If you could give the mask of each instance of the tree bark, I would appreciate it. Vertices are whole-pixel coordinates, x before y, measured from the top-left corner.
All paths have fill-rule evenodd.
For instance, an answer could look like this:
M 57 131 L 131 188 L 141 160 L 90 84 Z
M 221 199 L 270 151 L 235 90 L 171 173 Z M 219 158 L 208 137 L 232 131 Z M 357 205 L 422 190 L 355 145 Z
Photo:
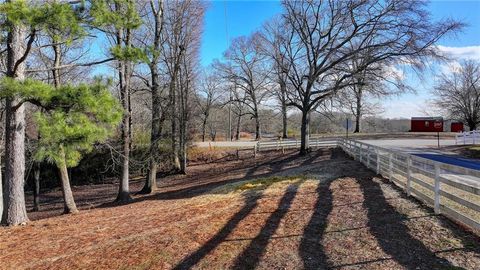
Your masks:
M 118 67 L 118 71 L 120 90 L 120 95 L 122 106 L 124 113 L 122 119 L 121 131 L 122 145 L 121 168 L 121 174 L 118 194 L 116 200 L 119 202 L 127 202 L 131 200 L 129 189 L 129 166 L 130 144 L 130 107 L 129 103 L 130 87 L 130 67 L 131 63 L 127 60 L 119 61 Z M 122 35 L 123 29 L 117 29 L 117 45 L 121 46 L 123 39 Z M 127 47 L 131 46 L 130 41 L 130 30 L 127 29 L 125 36 L 125 46 Z M 116 8 L 120 8 L 117 4 Z
M 310 122 L 310 112 L 308 111 L 302 111 L 301 133 L 301 142 L 300 155 L 304 155 L 308 153 L 309 149 L 309 142 Z
M 72 191 L 70 186 L 70 182 L 67 184 L 64 183 L 64 181 L 70 181 L 70 178 L 67 173 L 66 178 L 62 178 L 62 191 L 64 200 L 65 208 L 65 212 L 66 214 L 70 213 L 74 213 L 78 212 L 76 205 L 75 207 L 75 202 L 73 198 Z M 60 45 L 56 44 L 54 46 L 53 44 L 54 58 L 53 81 L 55 88 L 60 87 L 61 82 L 60 73 L 60 69 L 57 67 L 60 67 L 62 63 L 62 54 L 61 50 Z M 37 183 L 40 189 L 40 168 L 38 168 L 38 179 L 34 176 L 35 183 L 34 192 L 34 210 L 38 212 L 38 192 L 36 197 L 35 194 L 37 191 Z M 37 210 L 35 210 L 35 204 L 37 204 Z M 65 166 L 65 171 L 68 172 L 68 171 Z M 37 173 L 37 167 L 35 173 L 33 174 Z M 62 177 L 64 175 L 60 174 Z M 65 153 L 62 154 L 65 155 Z M 62 168 L 59 169 L 62 170 Z
M 282 80 L 281 79 L 279 83 L 280 87 L 280 100 L 281 104 L 282 122 L 282 138 L 284 139 L 288 138 L 287 129 L 287 103 L 286 98 L 287 100 L 286 93 L 286 85 L 284 81 Z
M 16 225 L 28 222 L 28 218 L 25 205 L 24 186 L 25 160 L 25 147 L 24 143 L 25 137 L 25 108 L 20 98 L 16 97 L 11 97 L 6 99 L 6 123 L 5 154 L 6 158 L 5 163 L 5 187 L 4 194 L 5 202 L 2 222 L 8 225 Z M 21 26 L 17 26 L 12 24 L 7 36 L 7 76 L 19 80 L 23 80 L 25 67 L 24 63 L 17 63 L 25 52 L 25 28 Z
M 176 78 L 172 78 L 171 86 L 170 88 L 171 110 L 171 127 L 172 159 L 172 163 L 175 169 L 178 171 L 180 170 L 180 164 L 178 146 L 178 141 L 177 137 L 178 137 L 177 123 L 176 98 L 176 90 L 175 83 L 173 82 Z
M 362 97 L 363 93 L 360 85 L 355 88 L 358 88 L 358 91 L 356 91 L 356 99 L 355 118 L 356 123 L 355 124 L 355 128 L 354 133 L 359 133 L 360 131 L 360 123 L 362 115 Z
M 238 114 L 236 129 L 235 139 L 238 141 L 240 138 L 240 134 L 241 118 L 241 111 L 239 115 Z
M 163 1 L 158 1 L 158 7 L 156 7 L 154 1 L 150 0 L 150 8 L 155 16 L 154 18 L 155 28 L 154 32 L 153 49 L 158 54 L 154 54 L 149 65 L 151 75 L 152 105 L 152 124 L 151 128 L 150 159 L 149 169 L 146 178 L 145 184 L 140 193 L 147 194 L 151 193 L 157 190 L 156 178 L 158 165 L 158 147 L 161 137 L 162 127 L 164 120 L 164 115 L 161 102 L 161 89 L 159 83 L 159 75 L 157 67 L 161 48 L 161 34 L 163 27 Z
M 478 125 L 474 122 L 470 122 L 470 121 L 466 124 L 468 124 L 470 131 L 476 130 L 477 126 Z
M 254 118 L 255 118 L 255 122 L 256 138 L 257 141 L 261 139 L 261 136 L 260 123 L 258 114 L 256 114 Z
M 0 221 L 2 220 L 3 212 L 4 208 L 4 204 L 3 189 L 3 183 L 1 167 L 0 165 Z M 1 164 L 1 159 L 0 160 L 0 164 Z M 1 157 L 1 154 L 0 156 Z
M 40 182 L 40 171 L 41 173 L 40 163 L 36 162 L 35 161 L 33 176 L 33 182 L 34 180 L 33 187 L 33 211 L 39 211 L 39 204 Z
M 287 107 L 285 103 L 283 103 L 282 106 L 282 138 L 284 139 L 288 138 L 287 129 Z
M 153 192 L 157 190 L 156 176 L 157 172 L 158 164 L 158 148 L 159 142 L 161 138 L 162 127 L 164 120 L 161 103 L 161 91 L 158 80 L 158 74 L 156 66 L 151 66 L 152 80 L 152 124 L 151 133 L 150 154 L 149 152 L 150 158 L 149 170 L 146 179 L 145 184 L 140 193 L 144 194 L 148 194 Z
M 206 131 L 206 127 L 207 121 L 208 116 L 205 115 L 205 117 L 202 123 L 202 142 L 205 142 Z
M 70 214 L 79 212 L 74 201 L 74 199 L 69 180 L 68 171 L 66 164 L 65 155 L 65 154 L 62 149 L 62 154 L 64 158 L 63 162 L 61 164 L 57 164 L 60 172 L 61 183 L 62 187 L 62 192 L 64 200 L 64 214 Z

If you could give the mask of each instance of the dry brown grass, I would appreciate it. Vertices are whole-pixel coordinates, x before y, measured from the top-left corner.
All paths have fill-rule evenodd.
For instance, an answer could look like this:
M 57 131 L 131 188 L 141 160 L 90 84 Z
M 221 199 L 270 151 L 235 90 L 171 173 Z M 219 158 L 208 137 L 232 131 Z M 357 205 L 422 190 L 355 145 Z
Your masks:
M 461 267 L 468 269 L 480 269 L 479 240 L 445 219 L 434 215 L 429 209 L 406 197 L 394 186 L 336 150 L 322 150 L 304 157 L 292 155 L 280 156 L 271 153 L 254 161 L 224 163 L 223 176 L 214 170 L 213 166 L 192 170 L 189 176 L 167 178 L 158 194 L 136 198 L 134 203 L 122 206 L 98 208 L 82 212 L 77 215 L 61 216 L 40 220 L 21 227 L 0 229 L 0 269 L 224 269 L 228 268 L 245 269 L 259 268 L 264 269 L 332 268 L 337 269 L 455 269 Z

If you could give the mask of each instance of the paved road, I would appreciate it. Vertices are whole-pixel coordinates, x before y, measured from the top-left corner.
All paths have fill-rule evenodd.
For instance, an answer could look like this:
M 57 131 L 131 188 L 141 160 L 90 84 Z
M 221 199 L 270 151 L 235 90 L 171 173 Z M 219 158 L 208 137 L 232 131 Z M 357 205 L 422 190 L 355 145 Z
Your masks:
M 359 140 L 362 142 L 378 146 L 389 148 L 398 149 L 404 151 L 413 151 L 418 150 L 422 151 L 429 150 L 434 150 L 438 148 L 438 143 L 436 139 L 381 139 L 379 140 Z M 445 139 L 440 139 L 440 146 L 446 146 L 455 145 L 455 140 Z
M 443 150 L 439 150 L 437 144 L 437 140 L 427 139 L 393 139 L 391 140 L 361 140 L 362 142 L 382 147 L 395 149 L 413 154 L 425 158 L 440 162 L 463 167 L 471 169 L 480 170 L 480 160 L 466 158 L 454 153 Z M 440 146 L 446 146 L 455 145 L 455 140 L 440 140 Z

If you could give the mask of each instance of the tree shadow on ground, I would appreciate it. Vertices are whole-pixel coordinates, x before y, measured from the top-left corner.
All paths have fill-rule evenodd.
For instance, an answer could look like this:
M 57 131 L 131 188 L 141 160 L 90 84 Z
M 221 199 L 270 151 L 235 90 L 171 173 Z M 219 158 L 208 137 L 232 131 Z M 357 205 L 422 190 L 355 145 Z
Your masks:
M 356 178 L 364 197 L 364 203 L 363 205 L 367 212 L 368 224 L 371 233 L 375 237 L 383 251 L 399 264 L 408 269 L 435 269 L 452 267 L 448 260 L 436 256 L 434 252 L 430 251 L 421 241 L 415 238 L 409 233 L 409 229 L 404 222 L 406 221 L 408 217 L 400 213 L 392 206 L 388 202 L 384 195 L 379 182 L 372 179 L 372 176 L 362 176 Z
M 258 201 L 261 197 L 261 192 L 256 192 L 252 193 L 248 192 L 243 194 L 244 198 L 244 205 L 223 227 L 211 238 L 201 247 L 193 253 L 186 257 L 173 268 L 178 270 L 183 269 L 190 269 L 204 258 L 207 254 L 213 250 L 226 239 L 231 232 L 237 227 L 239 223 L 249 215 L 258 205 Z
M 480 256 L 480 237 L 473 232 L 468 228 L 464 226 L 458 224 L 454 222 L 446 217 L 442 215 L 437 215 L 434 213 L 432 208 L 425 205 L 419 200 L 414 197 L 408 197 L 403 189 L 393 184 L 387 179 L 381 178 L 377 178 L 381 184 L 387 184 L 393 189 L 399 193 L 401 198 L 412 200 L 419 204 L 421 208 L 427 212 L 428 214 L 422 216 L 412 217 L 406 217 L 405 220 L 410 220 L 423 218 L 430 217 L 435 217 L 439 221 L 441 225 L 449 230 L 454 236 L 456 238 L 461 241 L 463 248 L 456 248 L 453 250 L 459 250 L 472 251 Z M 450 251 L 452 250 L 441 250 L 434 253 L 441 253 Z
M 301 240 L 299 251 L 305 269 L 325 269 L 329 268 L 328 260 L 321 242 L 328 222 L 328 216 L 333 207 L 333 197 L 330 188 L 330 183 L 334 180 L 327 180 L 329 181 L 320 182 L 316 190 L 317 198 L 314 207 L 314 211 L 309 221 L 304 230 Z
M 264 253 L 270 239 L 276 231 L 281 221 L 288 211 L 298 191 L 300 180 L 295 183 L 290 185 L 284 193 L 280 201 L 276 210 L 271 214 L 258 234 L 249 244 L 240 255 L 238 255 L 232 268 L 235 269 L 255 269 Z
M 273 159 L 279 162 L 275 165 L 269 165 L 267 161 L 261 163 L 267 167 L 266 172 L 255 174 L 248 170 L 245 175 L 230 178 L 230 177 L 216 181 L 217 176 L 212 177 L 209 182 L 183 188 L 179 188 L 174 190 L 161 192 L 136 198 L 128 203 L 134 203 L 149 200 L 162 200 L 185 199 L 206 194 L 217 188 L 227 184 L 253 179 L 263 178 L 273 176 L 282 173 L 288 173 L 290 169 L 293 172 L 300 164 L 291 168 L 284 168 L 284 165 L 289 163 L 298 159 L 303 160 L 303 158 L 295 154 L 295 157 L 289 156 L 282 159 Z M 109 202 L 98 206 L 98 208 L 105 208 L 118 206 L 122 204 L 115 202 Z M 329 156 L 335 156 L 335 158 L 345 157 L 345 155 L 337 148 L 329 151 L 339 152 L 334 154 L 329 154 Z M 331 161 L 330 159 L 322 159 L 314 163 L 320 167 L 323 163 L 327 163 Z M 317 158 L 322 157 L 321 153 L 325 154 L 326 152 L 319 151 L 319 153 L 315 152 L 309 154 Z M 309 163 L 313 164 L 314 157 Z

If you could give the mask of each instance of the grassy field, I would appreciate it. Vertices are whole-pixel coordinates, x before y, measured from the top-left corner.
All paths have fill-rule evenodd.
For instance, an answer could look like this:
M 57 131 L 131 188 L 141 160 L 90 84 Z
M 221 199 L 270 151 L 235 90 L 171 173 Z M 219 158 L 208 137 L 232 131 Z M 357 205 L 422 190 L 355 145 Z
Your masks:
M 126 205 L 104 204 L 116 194 L 104 185 L 80 199 L 80 203 L 100 194 L 104 197 L 88 205 L 79 203 L 83 211 L 76 215 L 58 216 L 58 207 L 43 206 L 44 215 L 24 227 L 0 228 L 0 269 L 254 269 L 480 269 L 480 243 L 479 239 L 405 195 L 395 186 L 367 169 L 359 163 L 348 158 L 339 149 L 323 149 L 301 158 L 292 152 L 283 155 L 274 152 L 259 154 L 256 159 L 234 160 L 191 167 L 188 176 L 169 176 L 162 179 L 159 193 L 146 196 L 136 196 L 133 203 Z M 43 195 L 43 203 L 61 196 L 57 191 Z M 139 190 L 141 185 L 133 184 L 133 190 Z M 79 189 L 75 189 L 76 195 L 81 194 Z

